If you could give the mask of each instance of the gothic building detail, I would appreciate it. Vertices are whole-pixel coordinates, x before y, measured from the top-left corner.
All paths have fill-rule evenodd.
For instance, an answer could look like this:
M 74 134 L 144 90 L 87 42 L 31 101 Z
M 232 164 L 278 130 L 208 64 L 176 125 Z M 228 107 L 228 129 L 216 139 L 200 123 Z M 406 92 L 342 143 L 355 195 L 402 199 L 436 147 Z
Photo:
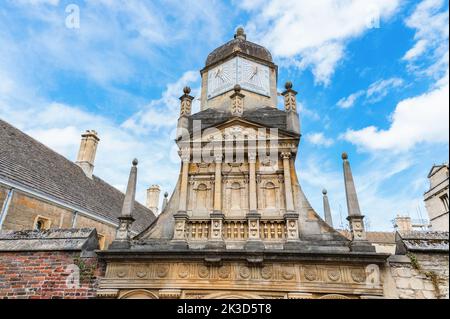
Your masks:
M 116 291 L 119 297 L 134 291 L 149 291 L 155 296 L 167 296 L 187 298 L 213 298 L 227 295 L 275 298 L 314 298 L 334 296 L 358 298 L 363 295 L 382 296 L 382 284 L 367 285 L 365 279 L 367 265 L 383 265 L 388 255 L 375 253 L 365 239 L 364 226 L 348 161 L 344 158 L 344 171 L 352 239 L 348 239 L 334 229 L 330 220 L 324 221 L 312 208 L 299 183 L 295 163 L 299 154 L 301 135 L 296 95 L 291 82 L 286 82 L 284 96 L 284 111 L 277 108 L 277 69 L 268 50 L 247 40 L 244 30 L 239 28 L 233 40 L 215 50 L 209 55 L 202 71 L 202 89 L 200 112 L 191 115 L 192 99 L 189 88 L 185 88 L 180 103 L 179 133 L 177 140 L 181 160 L 179 179 L 171 197 L 158 217 L 145 231 L 130 240 L 128 249 L 110 249 L 100 254 L 107 262 L 106 277 L 100 282 L 100 292 Z

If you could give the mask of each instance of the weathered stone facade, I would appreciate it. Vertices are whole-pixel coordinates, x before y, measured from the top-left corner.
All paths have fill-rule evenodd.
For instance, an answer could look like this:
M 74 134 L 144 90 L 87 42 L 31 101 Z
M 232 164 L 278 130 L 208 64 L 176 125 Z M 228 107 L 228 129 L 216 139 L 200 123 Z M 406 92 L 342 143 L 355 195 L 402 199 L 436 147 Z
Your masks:
M 449 170 L 448 163 L 444 165 L 435 165 L 430 171 L 428 175 L 430 186 L 429 190 L 424 195 L 425 206 L 427 210 L 432 230 L 437 231 L 449 231 Z
M 416 253 L 408 256 L 404 255 L 394 255 L 389 260 L 390 271 L 395 282 L 396 291 L 394 293 L 401 299 L 434 299 L 449 298 L 448 287 L 449 289 L 449 256 L 445 253 L 438 254 L 422 253 Z M 421 269 L 416 269 L 418 264 Z M 411 263 L 411 257 L 415 261 Z

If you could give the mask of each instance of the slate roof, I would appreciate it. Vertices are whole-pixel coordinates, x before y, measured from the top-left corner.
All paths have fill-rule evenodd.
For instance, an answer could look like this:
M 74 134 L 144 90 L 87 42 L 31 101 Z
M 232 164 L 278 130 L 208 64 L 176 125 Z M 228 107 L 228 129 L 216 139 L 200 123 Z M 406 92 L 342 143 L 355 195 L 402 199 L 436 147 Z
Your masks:
M 287 130 L 286 117 L 286 113 L 278 109 L 271 107 L 265 107 L 256 109 L 243 111 L 244 112 L 241 118 L 271 128 L 277 128 L 285 131 Z M 229 111 L 221 111 L 214 109 L 207 109 L 190 116 L 189 127 L 190 132 L 192 133 L 194 120 L 201 120 L 202 130 L 215 126 L 228 120 L 233 117 Z
M 101 179 L 95 176 L 91 179 L 87 177 L 79 166 L 4 121 L 0 120 L 0 179 L 15 183 L 57 200 L 85 211 L 105 218 L 115 223 L 120 215 L 124 198 L 124 194 Z M 140 232 L 146 228 L 155 218 L 151 210 L 136 202 L 135 205 L 133 231 Z
M 238 38 L 236 38 L 219 47 L 209 54 L 205 63 L 205 67 L 215 64 L 238 52 L 240 52 L 267 62 L 272 63 L 273 61 L 271 53 L 265 48 L 259 45 L 249 41 Z
M 449 252 L 449 232 L 423 231 L 413 231 L 409 232 L 396 232 L 396 254 L 404 254 L 409 251 L 414 252 Z
M 57 250 L 62 251 L 92 251 L 99 248 L 96 230 L 93 228 L 84 228 L 82 229 L 52 229 L 44 231 L 29 230 L 23 231 L 4 231 L 0 232 L 0 251 L 53 251 Z

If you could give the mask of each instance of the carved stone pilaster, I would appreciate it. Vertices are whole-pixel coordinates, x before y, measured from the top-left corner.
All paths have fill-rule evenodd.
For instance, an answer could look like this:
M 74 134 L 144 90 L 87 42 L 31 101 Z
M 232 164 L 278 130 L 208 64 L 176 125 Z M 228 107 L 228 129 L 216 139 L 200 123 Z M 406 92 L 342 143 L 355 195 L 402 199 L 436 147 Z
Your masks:
M 244 100 L 243 100 L 245 96 L 241 92 L 240 94 L 241 88 L 238 84 L 234 88 L 235 93 L 230 96 L 231 102 L 231 115 L 240 117 L 243 115 L 244 107 Z
M 210 238 L 206 247 L 210 249 L 225 248 L 225 243 L 223 237 L 223 222 L 224 216 L 222 213 L 218 212 L 214 212 L 210 214 L 211 224 L 211 229 Z
M 180 107 L 180 117 L 187 116 L 191 116 L 192 102 L 194 98 L 195 97 L 190 96 L 191 89 L 188 87 L 186 87 L 182 90 L 184 91 L 184 95 L 180 97 L 181 104 Z
M 187 240 L 187 234 L 186 230 L 187 226 L 188 215 L 186 211 L 178 211 L 174 216 L 175 221 L 173 238 L 171 243 L 173 247 L 180 248 L 186 248 L 188 247 Z
M 245 248 L 247 251 L 264 250 L 264 245 L 261 239 L 260 230 L 260 223 L 261 215 L 258 213 L 254 212 L 250 212 L 246 217 L 247 217 L 248 231 L 248 239 Z
M 292 88 L 293 86 L 291 82 L 287 82 L 285 86 L 286 90 L 281 94 L 284 98 L 284 102 L 285 110 L 288 111 L 297 111 L 296 95 L 299 94 L 294 90 Z
M 287 212 L 284 216 L 286 224 L 286 239 L 285 248 L 288 249 L 295 249 L 299 248 L 300 239 L 299 238 L 299 229 L 298 222 L 299 214 L 297 213 L 291 213 Z
M 364 221 L 363 223 L 364 216 L 362 215 L 354 215 L 352 216 L 348 216 L 347 219 L 349 222 L 352 239 L 352 241 L 362 241 L 367 240 L 366 235 L 366 233 L 364 229 Z

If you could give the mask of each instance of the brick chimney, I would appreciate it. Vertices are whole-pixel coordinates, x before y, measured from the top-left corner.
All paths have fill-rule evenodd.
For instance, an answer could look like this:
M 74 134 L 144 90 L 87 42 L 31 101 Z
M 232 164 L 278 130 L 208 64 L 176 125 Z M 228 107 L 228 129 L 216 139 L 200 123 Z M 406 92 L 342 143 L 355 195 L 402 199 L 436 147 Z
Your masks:
M 147 197 L 146 206 L 156 215 L 160 214 L 159 213 L 159 201 L 160 193 L 161 191 L 159 186 L 157 185 L 153 185 L 147 189 Z
M 81 136 L 82 138 L 76 162 L 75 163 L 82 168 L 84 172 L 87 177 L 92 178 L 97 147 L 99 140 L 100 140 L 97 135 L 97 132 L 93 130 L 88 130 L 83 134 Z

